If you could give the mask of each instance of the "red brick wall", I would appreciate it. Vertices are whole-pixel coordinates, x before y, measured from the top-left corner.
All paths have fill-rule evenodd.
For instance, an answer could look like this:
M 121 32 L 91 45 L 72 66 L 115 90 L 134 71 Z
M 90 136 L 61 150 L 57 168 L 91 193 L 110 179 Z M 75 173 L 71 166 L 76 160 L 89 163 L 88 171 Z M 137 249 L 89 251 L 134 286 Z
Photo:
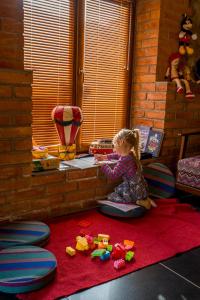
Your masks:
M 163 81 L 167 67 L 168 58 L 171 53 L 178 50 L 178 35 L 180 28 L 180 22 L 182 14 L 188 10 L 188 5 L 189 1 L 157 0 L 141 0 L 137 2 L 136 13 L 135 35 L 134 58 L 133 71 L 132 100 L 131 121 L 132 125 L 145 125 L 164 130 L 165 135 L 162 147 L 160 160 L 173 167 L 176 163 L 176 159 L 179 148 L 180 140 L 177 136 L 180 131 L 184 129 L 200 128 L 200 116 L 198 112 L 200 109 L 200 101 L 199 89 L 196 84 L 192 87 L 197 97 L 191 101 L 186 100 L 184 96 L 180 96 L 176 94 L 176 89 L 175 84 Z M 196 146 L 194 141 L 194 151 Z
M 0 163 L 1 167 L 0 182 L 0 220 L 5 219 L 26 218 L 43 219 L 47 217 L 57 216 L 95 206 L 97 199 L 104 198 L 107 193 L 112 191 L 117 183 L 108 181 L 101 173 L 97 167 L 85 170 L 55 171 L 39 173 L 32 176 L 31 169 L 31 87 L 32 73 L 23 70 L 23 21 L 22 0 L 0 1 L 0 36 L 0 121 Z M 197 95 L 194 101 L 188 101 L 182 96 L 177 96 L 174 84 L 163 82 L 163 76 L 165 72 L 167 59 L 170 52 L 175 50 L 177 45 L 177 34 L 179 30 L 180 16 L 188 5 L 186 0 L 180 2 L 169 0 L 138 0 L 136 14 L 134 55 L 131 120 L 132 124 L 142 124 L 164 129 L 165 135 L 160 160 L 170 165 L 176 162 L 176 157 L 179 146 L 178 132 L 183 129 L 200 127 L 200 92 L 197 86 L 193 86 Z
M 19 69 L 23 69 L 23 34 L 22 36 L 23 28 L 23 0 L 1 0 L 0 3 L 0 67 L 7 68 Z

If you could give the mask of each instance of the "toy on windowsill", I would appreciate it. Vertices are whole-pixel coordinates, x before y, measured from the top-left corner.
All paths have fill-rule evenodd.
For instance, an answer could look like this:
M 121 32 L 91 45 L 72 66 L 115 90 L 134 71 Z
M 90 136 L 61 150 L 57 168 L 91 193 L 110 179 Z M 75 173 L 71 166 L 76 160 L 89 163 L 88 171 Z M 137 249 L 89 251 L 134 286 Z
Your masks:
M 177 91 L 177 93 L 182 94 L 183 94 L 185 87 L 185 96 L 187 99 L 191 99 L 195 97 L 195 96 L 192 92 L 190 87 L 190 83 L 186 76 L 186 61 L 184 57 L 184 56 L 177 52 L 176 53 L 172 53 L 169 58 L 167 71 L 165 77 L 165 79 L 169 79 L 168 80 L 176 83 Z M 184 85 L 184 89 L 182 85 L 182 83 Z
M 181 30 L 179 33 L 179 53 L 182 55 L 189 54 L 187 55 L 192 55 L 194 51 L 190 44 L 191 39 L 194 40 L 198 39 L 197 38 L 197 34 L 193 34 L 192 32 L 192 28 L 193 24 L 191 18 L 185 14 L 184 13 L 183 18 L 181 24 Z

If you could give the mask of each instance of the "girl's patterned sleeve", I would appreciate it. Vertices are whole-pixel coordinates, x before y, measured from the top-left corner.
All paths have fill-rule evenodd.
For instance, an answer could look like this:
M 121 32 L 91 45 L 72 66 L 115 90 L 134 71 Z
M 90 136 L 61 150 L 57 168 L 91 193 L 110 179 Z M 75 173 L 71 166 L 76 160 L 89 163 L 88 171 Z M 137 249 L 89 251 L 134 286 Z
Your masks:
M 118 162 L 113 169 L 107 164 L 103 165 L 101 168 L 102 171 L 108 178 L 113 180 L 118 179 L 126 172 L 126 164 L 123 163 L 123 161 L 118 161 Z
M 107 155 L 108 160 L 113 160 L 111 159 L 117 160 L 121 157 L 116 153 L 111 153 Z

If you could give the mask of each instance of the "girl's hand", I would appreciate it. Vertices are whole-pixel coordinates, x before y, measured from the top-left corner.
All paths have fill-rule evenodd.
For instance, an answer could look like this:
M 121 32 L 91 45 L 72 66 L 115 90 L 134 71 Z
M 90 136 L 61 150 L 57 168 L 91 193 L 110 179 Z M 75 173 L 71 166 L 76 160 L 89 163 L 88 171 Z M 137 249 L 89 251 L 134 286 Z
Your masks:
M 102 161 L 107 160 L 107 155 L 98 154 L 94 154 L 94 157 L 96 161 Z

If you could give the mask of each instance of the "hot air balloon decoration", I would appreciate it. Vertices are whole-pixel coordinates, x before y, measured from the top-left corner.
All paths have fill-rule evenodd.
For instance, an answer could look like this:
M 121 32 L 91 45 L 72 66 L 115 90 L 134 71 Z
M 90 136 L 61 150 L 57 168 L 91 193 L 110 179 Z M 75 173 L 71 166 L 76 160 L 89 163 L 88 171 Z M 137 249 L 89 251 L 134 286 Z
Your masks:
M 79 129 L 83 120 L 83 117 L 82 112 L 80 108 L 76 106 L 67 106 L 57 105 L 52 111 L 52 119 L 55 123 L 56 129 L 59 136 L 60 141 L 61 145 L 59 147 L 59 158 L 65 160 L 75 159 L 76 150 L 76 147 L 75 140 Z

